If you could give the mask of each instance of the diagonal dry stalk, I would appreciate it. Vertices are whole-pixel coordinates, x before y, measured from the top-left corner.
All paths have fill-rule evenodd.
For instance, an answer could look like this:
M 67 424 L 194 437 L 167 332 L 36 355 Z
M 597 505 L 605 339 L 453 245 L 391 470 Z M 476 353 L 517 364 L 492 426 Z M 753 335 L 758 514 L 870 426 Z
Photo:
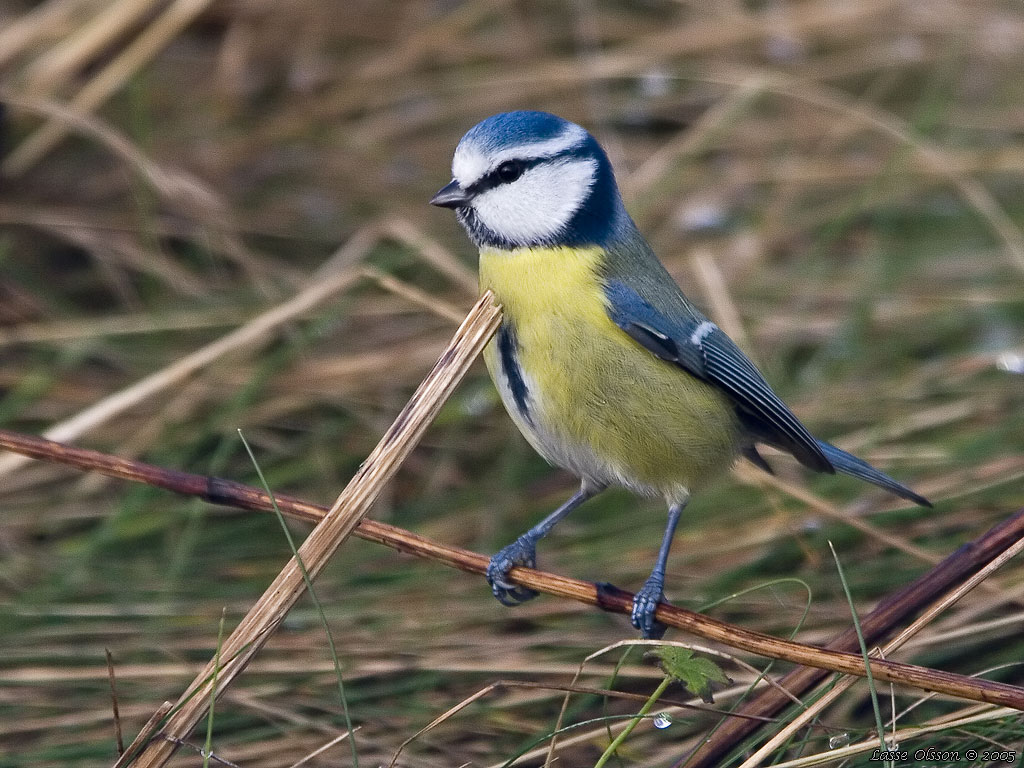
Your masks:
M 127 757 L 135 766 L 162 766 L 207 712 L 214 683 L 218 696 L 230 685 L 262 647 L 306 589 L 305 577 L 315 578 L 354 529 L 409 454 L 497 327 L 501 312 L 488 292 L 480 298 L 436 364 L 341 494 L 299 548 L 297 557 L 291 559 L 218 650 L 218 656 L 202 670 L 179 700 L 173 713 L 161 731 L 162 738 L 151 740 L 135 758 Z
M 119 768 L 129 762 L 132 755 L 136 755 L 152 737 L 157 733 L 163 720 L 173 709 L 171 702 L 165 701 L 154 712 L 125 751 L 121 753 L 119 758 L 114 767 Z

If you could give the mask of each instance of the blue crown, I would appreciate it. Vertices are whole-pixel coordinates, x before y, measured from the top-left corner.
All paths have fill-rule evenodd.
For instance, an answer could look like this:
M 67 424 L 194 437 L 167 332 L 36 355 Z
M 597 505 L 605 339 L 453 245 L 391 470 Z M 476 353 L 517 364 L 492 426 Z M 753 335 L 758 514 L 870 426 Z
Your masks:
M 470 129 L 459 142 L 473 145 L 486 152 L 495 152 L 518 146 L 528 146 L 556 138 L 574 128 L 580 130 L 582 139 L 559 155 L 581 159 L 589 158 L 597 161 L 597 171 L 589 195 L 558 237 L 542 243 L 513 243 L 488 230 L 474 216 L 471 210 L 463 209 L 458 212 L 460 219 L 477 242 L 499 247 L 511 247 L 536 244 L 577 246 L 588 245 L 603 245 L 632 233 L 636 230 L 622 203 L 611 164 L 604 150 L 593 136 L 575 124 L 545 111 L 523 110 L 496 114 L 483 120 Z
M 574 124 L 548 112 L 523 110 L 496 114 L 481 121 L 468 131 L 462 140 L 471 142 L 486 150 L 494 151 L 502 148 L 541 141 L 554 138 Z

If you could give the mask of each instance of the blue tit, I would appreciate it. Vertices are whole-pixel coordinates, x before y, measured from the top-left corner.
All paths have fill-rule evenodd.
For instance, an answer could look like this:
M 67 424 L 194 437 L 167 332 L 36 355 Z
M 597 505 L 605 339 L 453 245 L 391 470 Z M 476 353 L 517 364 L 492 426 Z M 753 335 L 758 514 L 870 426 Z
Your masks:
M 541 111 L 518 111 L 492 115 L 469 130 L 457 145 L 452 164 L 453 178 L 429 202 L 452 210 L 479 250 L 480 290 L 490 289 L 503 308 L 502 324 L 485 351 L 485 362 L 506 409 L 527 440 L 548 461 L 578 476 L 581 488 L 566 503 L 491 558 L 486 577 L 497 600 L 515 606 L 537 593 L 507 581 L 513 566 L 535 567 L 537 542 L 574 509 L 609 486 L 622 486 L 644 496 L 663 497 L 668 505 L 668 521 L 652 573 L 634 599 L 631 620 L 645 637 L 659 637 L 665 630 L 654 614 L 664 595 L 665 567 L 674 531 L 691 494 L 725 472 L 739 455 L 770 471 L 756 447 L 762 443 L 784 450 L 815 472 L 850 474 L 922 506 L 931 506 L 927 500 L 860 459 L 811 435 L 737 345 L 687 299 L 645 240 L 624 207 L 608 157 L 593 136 L 578 125 Z

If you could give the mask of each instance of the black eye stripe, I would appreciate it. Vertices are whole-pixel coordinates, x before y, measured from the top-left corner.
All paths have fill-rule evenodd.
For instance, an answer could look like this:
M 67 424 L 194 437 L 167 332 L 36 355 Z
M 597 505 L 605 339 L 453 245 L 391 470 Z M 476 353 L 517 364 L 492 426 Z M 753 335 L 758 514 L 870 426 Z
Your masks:
M 576 146 L 551 155 L 531 158 L 514 158 L 501 164 L 487 173 L 467 188 L 467 192 L 475 195 L 509 182 L 507 182 L 500 177 L 499 172 L 508 162 L 514 162 L 519 164 L 521 172 L 514 178 L 518 178 L 527 171 L 539 165 L 575 154 Z
M 471 193 L 477 194 L 509 182 L 507 182 L 499 176 L 499 171 L 506 167 L 509 161 L 501 164 L 496 168 L 488 172 L 468 188 Z M 510 162 L 516 162 L 521 170 L 514 178 L 519 178 L 524 172 L 551 158 L 546 157 L 544 158 L 518 159 Z

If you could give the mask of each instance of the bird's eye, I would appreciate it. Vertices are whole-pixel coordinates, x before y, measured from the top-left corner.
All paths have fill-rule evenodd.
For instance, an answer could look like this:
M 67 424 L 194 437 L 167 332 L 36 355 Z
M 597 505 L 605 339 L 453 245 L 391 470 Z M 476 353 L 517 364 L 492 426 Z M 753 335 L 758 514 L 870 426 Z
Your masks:
M 509 183 L 514 181 L 522 175 L 525 169 L 524 164 L 520 161 L 512 160 L 505 162 L 498 166 L 495 172 L 498 179 L 503 183 Z

